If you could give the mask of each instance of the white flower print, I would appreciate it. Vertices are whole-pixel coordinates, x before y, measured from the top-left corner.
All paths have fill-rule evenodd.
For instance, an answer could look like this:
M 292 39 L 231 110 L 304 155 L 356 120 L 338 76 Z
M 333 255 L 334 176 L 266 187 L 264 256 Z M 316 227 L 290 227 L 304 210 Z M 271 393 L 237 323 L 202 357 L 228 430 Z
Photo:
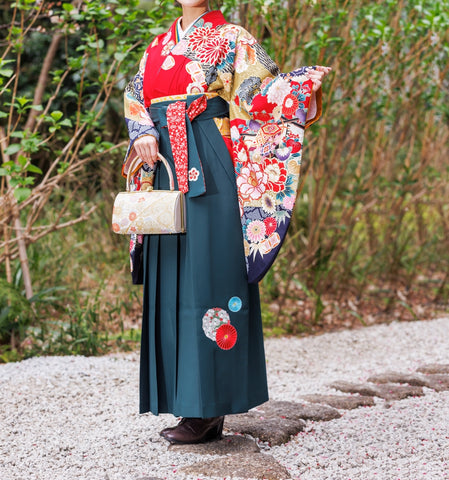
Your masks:
M 283 105 L 282 104 L 286 96 L 290 93 L 291 89 L 289 82 L 288 82 L 282 78 L 277 78 L 268 89 L 267 96 L 269 102 L 279 105 Z
M 240 172 L 237 178 L 237 185 L 242 196 L 251 200 L 256 200 L 260 198 L 265 191 L 268 178 L 267 174 L 262 169 L 260 165 L 256 164 L 251 164 L 253 165 L 243 167 Z

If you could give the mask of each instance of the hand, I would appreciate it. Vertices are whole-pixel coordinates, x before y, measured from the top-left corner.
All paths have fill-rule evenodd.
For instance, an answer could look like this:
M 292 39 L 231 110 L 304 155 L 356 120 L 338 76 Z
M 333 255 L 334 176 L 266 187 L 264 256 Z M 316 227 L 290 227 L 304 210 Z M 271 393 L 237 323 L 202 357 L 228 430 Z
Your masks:
M 316 92 L 321 86 L 324 77 L 328 75 L 332 69 L 331 67 L 321 66 L 316 66 L 316 68 L 315 69 L 311 69 L 307 71 L 307 75 L 310 80 L 312 80 L 313 84 L 312 88 L 312 92 Z
M 138 156 L 151 168 L 154 166 L 158 159 L 157 152 L 158 154 L 158 144 L 155 137 L 151 135 L 144 135 L 136 140 L 134 143 L 134 148 Z

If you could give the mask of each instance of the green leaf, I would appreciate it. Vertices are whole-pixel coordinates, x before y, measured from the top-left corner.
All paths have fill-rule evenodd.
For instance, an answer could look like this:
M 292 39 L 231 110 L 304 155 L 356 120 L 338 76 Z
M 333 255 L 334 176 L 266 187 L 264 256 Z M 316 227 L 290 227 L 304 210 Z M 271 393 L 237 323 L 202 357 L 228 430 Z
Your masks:
M 9 145 L 4 151 L 5 154 L 8 155 L 12 155 L 16 153 L 21 150 L 21 145 L 19 144 L 11 144 L 13 145 Z
M 97 49 L 95 48 L 103 49 L 104 47 L 104 41 L 101 39 L 97 40 L 99 41 L 93 42 L 89 42 L 88 45 L 90 48 Z
M 17 161 L 18 159 L 18 163 L 23 167 L 28 163 L 28 159 L 24 156 L 23 155 L 19 155 Z
M 12 69 L 8 69 L 5 68 L 1 69 L 0 70 L 0 75 L 8 78 L 12 76 L 14 72 Z
M 24 138 L 25 134 L 23 131 L 15 131 L 10 134 L 11 137 L 18 138 Z
M 0 166 L 0 176 L 6 176 L 8 175 L 8 171 L 4 168 L 1 168 Z
M 63 116 L 63 113 L 60 111 L 52 111 L 50 115 L 56 122 L 60 120 Z
M 67 169 L 69 165 L 69 163 L 67 162 L 61 162 L 59 168 L 57 169 L 57 173 L 60 174 L 64 173 Z
M 4 118 L 8 117 L 8 114 L 4 112 L 0 111 L 0 118 Z
M 114 52 L 114 57 L 117 61 L 122 62 L 127 56 L 127 54 L 123 53 L 116 52 L 115 54 Z
M 98 146 L 94 143 L 89 143 L 84 147 L 80 153 L 82 155 L 84 155 L 91 152 L 93 149 L 97 147 Z
M 76 92 L 69 90 L 68 91 L 64 93 L 64 98 L 68 97 L 77 98 L 78 98 L 78 94 Z
M 19 203 L 27 199 L 31 195 L 32 191 L 30 188 L 23 187 L 19 187 L 14 190 L 14 196 Z
M 72 127 L 72 123 L 70 119 L 67 118 L 63 120 L 60 123 L 60 125 L 70 127 Z
M 63 3 L 63 5 L 62 6 L 65 11 L 70 12 L 74 9 L 74 6 L 70 3 Z
M 24 106 L 31 101 L 31 100 L 25 97 L 19 97 L 16 99 L 20 106 L 22 107 Z
M 43 173 L 41 169 L 38 167 L 32 164 L 30 164 L 27 168 L 26 170 L 29 172 L 31 172 L 41 174 Z

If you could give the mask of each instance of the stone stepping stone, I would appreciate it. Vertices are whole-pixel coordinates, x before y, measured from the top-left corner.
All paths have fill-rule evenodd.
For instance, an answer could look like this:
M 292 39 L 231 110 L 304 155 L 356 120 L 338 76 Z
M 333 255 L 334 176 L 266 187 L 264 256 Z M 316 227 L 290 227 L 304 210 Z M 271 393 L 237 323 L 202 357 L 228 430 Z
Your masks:
M 384 384 L 385 383 L 391 383 L 408 384 L 412 386 L 417 386 L 426 387 L 438 391 L 445 391 L 449 390 L 449 375 L 439 374 L 426 374 L 414 373 L 410 374 L 397 372 L 387 372 L 382 374 L 374 375 L 368 378 L 369 382 Z
M 222 439 L 205 443 L 180 445 L 174 444 L 170 445 L 168 449 L 171 451 L 178 451 L 181 453 L 191 453 L 205 455 L 225 455 L 239 453 L 259 453 L 260 449 L 254 440 L 241 435 L 224 435 Z
M 179 468 L 177 472 L 189 475 L 209 477 L 255 479 L 278 480 L 282 480 L 291 478 L 289 473 L 286 468 L 282 466 L 270 455 L 262 453 L 244 454 L 246 453 L 238 453 L 229 456 L 221 457 Z
M 348 396 L 344 395 L 327 395 L 316 394 L 312 395 L 305 395 L 301 397 L 308 402 L 328 405 L 336 409 L 340 409 L 347 410 L 353 409 L 361 407 L 372 406 L 375 404 L 373 397 L 369 396 L 359 395 L 352 395 Z
M 361 395 L 374 396 L 388 400 L 400 400 L 412 396 L 423 396 L 424 394 L 422 387 L 393 384 L 389 383 L 377 385 L 371 384 L 359 384 L 342 381 L 334 382 L 329 386 L 345 393 L 357 393 Z
M 224 426 L 226 430 L 243 434 L 247 434 L 271 445 L 280 445 L 288 442 L 291 436 L 293 436 L 304 430 L 306 424 L 305 420 L 325 421 L 340 417 L 341 415 L 337 410 L 325 405 L 313 405 L 301 404 L 293 402 L 273 401 L 269 401 L 245 414 L 231 415 L 225 417 L 225 422 Z
M 242 414 L 225 420 L 225 429 L 233 432 L 250 435 L 254 438 L 258 439 L 263 442 L 267 442 L 270 446 L 283 444 L 288 442 L 292 436 L 294 436 L 305 429 L 306 425 L 305 421 L 301 419 L 297 419 L 267 418 L 249 414 Z
M 271 400 L 255 408 L 253 411 L 267 417 L 277 417 L 289 419 L 299 419 L 317 421 L 327 421 L 341 417 L 341 414 L 334 408 L 324 405 L 317 405 L 302 403 L 283 401 L 277 401 Z
M 426 374 L 449 374 L 449 364 L 427 364 L 417 369 L 418 372 Z

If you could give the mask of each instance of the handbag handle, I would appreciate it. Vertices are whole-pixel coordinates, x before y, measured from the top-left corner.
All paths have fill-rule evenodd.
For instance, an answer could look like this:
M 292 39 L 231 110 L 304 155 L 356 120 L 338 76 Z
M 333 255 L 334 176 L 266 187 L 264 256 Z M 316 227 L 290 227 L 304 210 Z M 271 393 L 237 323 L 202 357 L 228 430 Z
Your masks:
M 174 189 L 174 179 L 171 167 L 165 157 L 158 152 L 157 155 L 164 165 L 167 171 L 169 178 L 169 187 L 172 192 Z M 137 156 L 131 163 L 128 170 L 126 184 L 126 190 L 130 192 L 130 181 L 133 170 L 134 171 L 136 166 L 139 162 L 143 164 L 142 160 Z

